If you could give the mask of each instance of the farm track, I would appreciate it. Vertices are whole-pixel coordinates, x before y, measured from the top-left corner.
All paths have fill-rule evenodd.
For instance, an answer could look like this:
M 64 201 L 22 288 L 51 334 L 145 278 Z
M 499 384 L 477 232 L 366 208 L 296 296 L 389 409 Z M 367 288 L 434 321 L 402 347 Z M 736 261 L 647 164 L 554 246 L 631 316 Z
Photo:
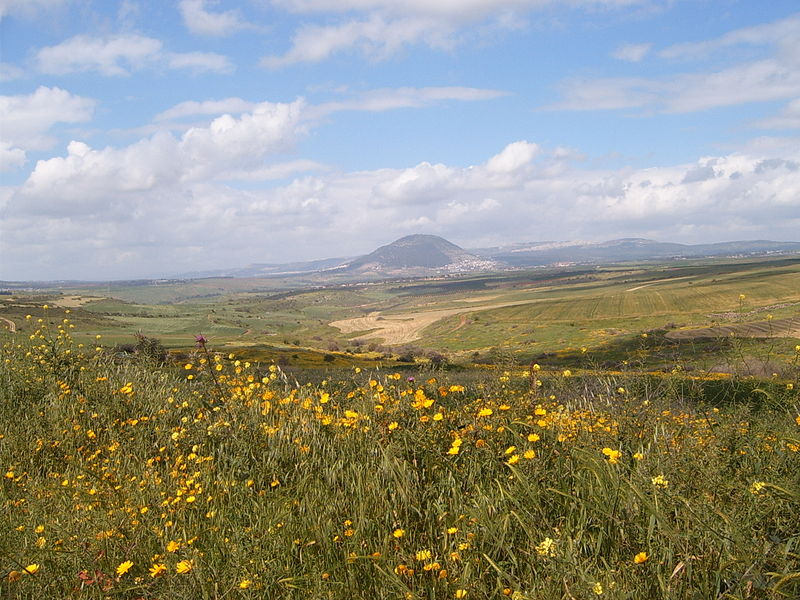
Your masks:
M 16 326 L 15 322 L 11 320 L 6 318 L 0 317 L 0 321 L 1 321 L 5 322 L 8 326 L 10 334 L 11 333 L 16 333 Z

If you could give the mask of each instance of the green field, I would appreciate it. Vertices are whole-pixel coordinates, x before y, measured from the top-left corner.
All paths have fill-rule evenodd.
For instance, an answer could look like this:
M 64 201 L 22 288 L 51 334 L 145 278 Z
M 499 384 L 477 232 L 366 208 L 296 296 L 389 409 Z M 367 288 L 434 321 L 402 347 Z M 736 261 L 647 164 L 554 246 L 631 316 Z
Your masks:
M 641 349 L 644 332 L 659 341 L 659 352 L 652 352 L 651 366 L 662 367 L 677 360 L 685 360 L 693 368 L 710 368 L 707 351 L 710 341 L 733 337 L 739 341 L 737 351 L 760 356 L 767 352 L 786 358 L 800 337 L 800 257 L 712 260 L 517 271 L 466 277 L 290 289 L 286 280 L 222 279 L 108 285 L 0 295 L 0 327 L 28 328 L 24 316 L 46 317 L 41 305 L 70 306 L 79 339 L 88 343 L 99 334 L 104 345 L 131 343 L 136 332 L 159 339 L 168 349 L 190 349 L 196 334 L 205 334 L 217 348 L 249 352 L 254 357 L 302 366 L 318 364 L 323 354 L 332 354 L 335 365 L 411 354 L 420 359 L 427 353 L 440 353 L 453 363 L 492 362 L 500 355 L 511 356 L 521 363 L 548 356 L 553 364 L 566 361 L 583 347 L 602 364 L 621 363 Z

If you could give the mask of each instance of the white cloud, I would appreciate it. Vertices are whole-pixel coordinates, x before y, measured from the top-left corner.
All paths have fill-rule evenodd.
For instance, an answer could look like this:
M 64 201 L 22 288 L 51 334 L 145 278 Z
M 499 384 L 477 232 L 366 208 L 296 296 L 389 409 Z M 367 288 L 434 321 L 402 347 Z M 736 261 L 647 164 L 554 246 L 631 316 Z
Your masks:
M 50 208 L 58 212 L 76 210 L 80 213 L 83 207 L 97 208 L 111 197 L 162 190 L 212 177 L 228 170 L 259 166 L 264 157 L 274 152 L 287 149 L 303 131 L 300 119 L 304 103 L 298 100 L 290 104 L 261 103 L 238 119 L 225 115 L 212 121 L 208 127 L 192 127 L 179 139 L 164 131 L 126 147 L 96 150 L 81 142 L 74 141 L 69 144 L 66 156 L 39 161 L 19 193 L 43 206 L 59 200 Z
M 179 139 L 165 133 L 119 150 L 94 150 L 83 144 L 71 144 L 67 157 L 40 162 L 26 185 L 5 202 L 0 252 L 9 257 L 5 269 L 31 254 L 41 261 L 38 272 L 51 277 L 122 277 L 168 270 L 176 272 L 228 266 L 360 254 L 403 235 L 422 231 L 439 234 L 468 247 L 517 241 L 549 239 L 604 239 L 641 236 L 674 241 L 717 241 L 738 238 L 796 239 L 800 224 L 800 144 L 759 145 L 764 150 L 705 157 L 694 163 L 644 169 L 592 170 L 578 168 L 558 149 L 548 151 L 529 141 L 513 142 L 482 163 L 464 168 L 424 162 L 406 169 L 384 169 L 346 173 L 326 169 L 268 189 L 237 189 L 226 183 L 248 170 L 234 167 L 254 152 L 252 172 L 270 177 L 299 173 L 314 166 L 299 160 L 268 165 L 264 159 L 294 136 L 301 118 L 293 114 L 302 107 L 294 105 L 267 105 L 261 110 L 263 123 L 256 125 L 257 111 L 239 119 L 224 117 Z M 35 246 L 46 235 L 55 251 Z M 0 274 L 0 278 L 22 277 L 22 272 Z
M 652 43 L 642 43 L 640 44 L 625 44 L 619 47 L 612 53 L 612 57 L 621 60 L 632 62 L 639 62 L 647 55 L 652 47 Z
M 0 140 L 0 172 L 9 171 L 19 167 L 24 164 L 26 157 L 25 151 L 19 148 L 13 147 L 11 143 L 4 140 Z
M 435 1 L 425 0 L 273 0 L 273 4 L 293 12 L 304 13 L 343 13 L 372 11 L 398 15 L 422 15 L 459 21 L 480 19 L 490 14 L 496 14 L 512 11 L 525 11 L 542 9 L 554 5 L 564 5 L 577 8 L 608 8 L 613 9 L 652 4 L 650 0 L 439 0 Z
M 379 15 L 373 15 L 364 20 L 353 20 L 337 25 L 304 25 L 294 35 L 292 48 L 282 56 L 270 56 L 262 58 L 261 64 L 270 68 L 278 68 L 301 62 L 318 62 L 326 59 L 336 53 L 356 47 L 367 56 L 374 59 L 383 59 L 398 51 L 404 45 L 421 42 L 433 47 L 443 48 L 452 45 L 451 36 L 453 32 L 451 26 L 426 18 L 405 18 L 394 20 L 388 20 Z
M 10 81 L 21 78 L 24 74 L 24 71 L 18 67 L 9 63 L 0 62 L 0 82 Z
M 137 70 L 149 63 L 156 61 L 161 54 L 163 44 L 158 40 L 134 34 L 124 34 L 103 39 L 82 35 L 75 36 L 55 46 L 42 48 L 37 54 L 36 61 L 39 71 L 49 74 L 64 74 L 85 71 L 97 71 L 105 75 L 126 75 L 132 70 Z
M 432 48 L 448 50 L 460 43 L 459 33 L 464 27 L 483 21 L 492 20 L 496 26 L 506 29 L 517 29 L 524 20 L 523 14 L 551 6 L 617 9 L 651 4 L 650 0 L 448 0 L 441 1 L 414 0 L 276 0 L 275 4 L 294 13 L 348 15 L 347 19 L 335 24 L 304 24 L 294 34 L 291 47 L 284 55 L 263 57 L 261 63 L 268 68 L 278 68 L 302 62 L 319 62 L 341 52 L 356 49 L 369 58 L 375 60 L 382 60 L 413 44 L 423 44 Z
M 199 102 L 195 101 L 188 101 L 182 102 L 158 114 L 155 118 L 156 121 L 161 121 L 175 119 L 179 119 L 192 116 L 205 115 L 236 114 L 251 111 L 255 108 L 256 103 L 246 101 L 240 98 L 235 97 L 231 97 L 220 100 L 212 100 Z
M 755 125 L 759 127 L 771 129 L 800 129 L 800 97 L 786 105 L 781 112 L 774 116 L 758 121 Z
M 193 33 L 201 35 L 218 36 L 228 36 L 240 30 L 248 28 L 249 24 L 244 21 L 237 10 L 232 10 L 220 12 L 211 12 L 207 10 L 209 0 L 180 0 L 179 8 L 186 27 Z
M 188 68 L 200 71 L 213 71 L 225 73 L 232 71 L 233 67 L 227 58 L 219 54 L 198 52 L 180 53 L 166 53 L 160 40 L 135 34 L 122 34 L 103 38 L 98 38 L 82 35 L 75 36 L 55 46 L 42 48 L 37 54 L 35 62 L 39 71 L 49 74 L 60 75 L 76 72 L 96 71 L 106 76 L 124 76 L 147 67 L 156 67 L 165 60 L 168 66 L 173 69 Z
M 31 94 L 12 96 L 0 96 L 0 122 L 4 124 L 0 130 L 0 162 L 4 171 L 20 166 L 24 163 L 26 150 L 42 150 L 50 148 L 56 141 L 49 133 L 50 129 L 58 123 L 75 123 L 88 121 L 92 117 L 96 103 L 93 99 L 74 95 L 64 89 L 41 86 Z
M 325 103 L 309 108 L 309 117 L 320 117 L 334 112 L 347 111 L 360 111 L 379 112 L 401 108 L 416 108 L 447 100 L 466 101 L 479 101 L 495 99 L 509 94 L 507 92 L 496 90 L 454 86 L 449 87 L 405 88 L 386 88 L 371 90 L 362 93 L 350 99 Z
M 13 15 L 17 16 L 30 17 L 47 10 L 52 10 L 65 4 L 67 0 L 0 0 L 0 19 L 7 16 Z
M 673 46 L 659 53 L 662 57 L 699 59 L 720 49 L 739 44 L 759 44 L 767 47 L 771 55 L 757 60 L 749 60 L 721 69 L 679 73 L 661 78 L 573 78 L 562 83 L 563 100 L 547 108 L 574 110 L 616 109 L 650 107 L 662 112 L 682 113 L 747 103 L 779 100 L 800 95 L 800 46 L 795 41 L 800 38 L 800 17 L 791 17 L 772 24 L 733 31 L 715 40 Z
M 227 57 L 215 53 L 199 52 L 190 52 L 188 53 L 173 53 L 168 56 L 168 64 L 170 68 L 177 69 L 190 69 L 197 72 L 206 72 L 231 73 L 234 69 L 233 65 Z
M 775 22 L 735 30 L 717 38 L 703 41 L 677 44 L 667 47 L 658 53 L 662 58 L 697 60 L 731 47 L 743 45 L 766 46 L 782 45 L 787 44 L 796 46 L 796 42 L 800 35 L 800 16 L 792 16 Z
M 243 170 L 228 170 L 216 176 L 216 180 L 227 181 L 268 181 L 284 179 L 302 172 L 319 171 L 329 170 L 329 167 L 321 163 L 315 161 L 304 159 L 300 159 L 291 161 Z

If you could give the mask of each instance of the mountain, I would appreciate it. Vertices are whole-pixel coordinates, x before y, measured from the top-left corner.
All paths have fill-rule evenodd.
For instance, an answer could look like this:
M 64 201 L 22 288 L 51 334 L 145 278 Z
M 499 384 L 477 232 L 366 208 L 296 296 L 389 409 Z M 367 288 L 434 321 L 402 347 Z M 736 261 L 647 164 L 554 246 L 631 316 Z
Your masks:
M 692 245 L 661 242 L 640 238 L 624 238 L 600 242 L 541 242 L 471 250 L 477 255 L 503 263 L 516 268 L 548 265 L 560 263 L 595 263 L 721 256 L 729 256 L 758 255 L 791 252 L 800 252 L 800 242 L 777 242 L 764 240 L 742 241 Z
M 496 269 L 504 266 L 489 258 L 481 258 L 438 236 L 417 234 L 401 238 L 349 263 L 344 269 L 347 273 L 378 274 L 392 276 L 420 276 L 436 274 L 482 271 Z
M 536 267 L 563 264 L 599 264 L 620 262 L 696 258 L 720 256 L 750 256 L 800 252 L 800 242 L 779 242 L 764 240 L 740 241 L 692 245 L 655 241 L 642 238 L 624 238 L 600 242 L 562 241 L 548 241 L 519 243 L 497 247 L 466 250 L 439 236 L 417 234 L 407 236 L 381 247 L 366 255 L 354 258 L 333 258 L 282 264 L 254 264 L 241 268 L 181 274 L 179 278 L 222 277 L 245 278 L 249 277 L 284 278 L 294 281 L 321 285 L 401 277 L 406 278 Z

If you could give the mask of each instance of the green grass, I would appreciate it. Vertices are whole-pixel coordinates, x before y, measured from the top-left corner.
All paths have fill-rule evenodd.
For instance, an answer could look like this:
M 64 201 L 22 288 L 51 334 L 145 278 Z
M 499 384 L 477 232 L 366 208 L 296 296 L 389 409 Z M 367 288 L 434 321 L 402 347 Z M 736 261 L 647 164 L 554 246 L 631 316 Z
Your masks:
M 287 377 L 280 369 L 200 349 L 177 365 L 158 365 L 143 358 L 119 358 L 73 340 L 68 314 L 49 309 L 35 329 L 5 339 L 0 355 L 0 597 L 16 600 L 37 598 L 208 599 L 236 598 L 423 599 L 475 598 L 762 599 L 796 598 L 800 593 L 800 398 L 799 349 L 787 363 L 784 377 L 765 379 L 695 374 L 584 370 L 524 372 L 517 367 L 448 373 L 383 368 L 318 371 L 319 377 Z

